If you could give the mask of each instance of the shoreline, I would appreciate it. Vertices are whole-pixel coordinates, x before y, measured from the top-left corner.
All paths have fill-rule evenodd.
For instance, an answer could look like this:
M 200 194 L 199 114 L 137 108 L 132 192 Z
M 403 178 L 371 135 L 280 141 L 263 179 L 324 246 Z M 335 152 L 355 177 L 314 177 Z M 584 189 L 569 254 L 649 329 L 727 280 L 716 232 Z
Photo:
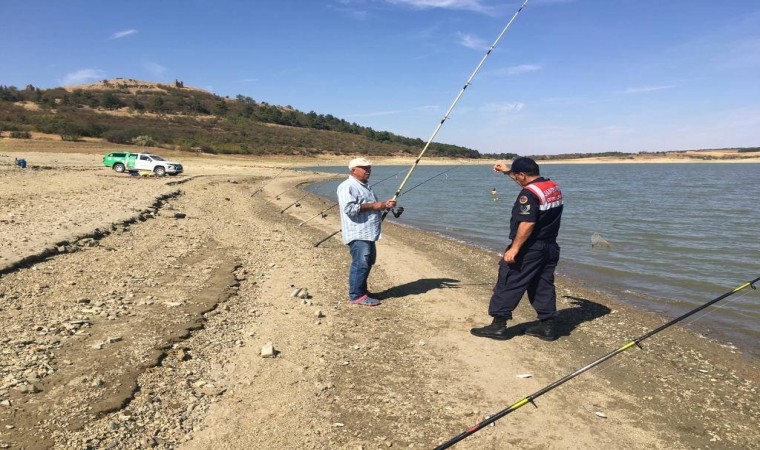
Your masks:
M 651 314 L 667 321 L 675 318 L 699 306 L 695 305 L 674 310 L 669 314 L 656 308 L 663 305 L 655 301 L 649 301 L 637 300 L 634 294 L 623 291 L 610 286 L 604 286 L 594 285 L 593 278 L 584 276 L 578 274 L 579 270 L 572 268 L 574 262 L 561 260 L 556 273 L 557 279 L 566 284 L 576 286 L 582 286 L 586 289 L 596 292 L 618 305 L 624 305 L 646 314 Z M 737 350 L 748 359 L 755 360 L 760 360 L 760 349 L 753 348 L 753 337 L 736 334 L 731 334 L 729 330 L 720 328 L 712 329 L 708 323 L 693 324 L 693 320 L 681 324 L 699 337 L 711 340 L 716 344 L 731 350 Z M 427 230 L 413 224 L 392 220 L 387 222 L 393 226 L 426 234 L 448 240 L 454 243 L 471 247 L 501 258 L 502 251 L 484 244 L 479 244 L 475 242 L 439 231 Z M 301 186 L 297 189 L 304 193 L 310 193 L 329 203 L 335 202 L 331 199 L 307 190 L 310 185 L 329 180 L 319 180 Z M 705 298 L 702 304 L 709 302 L 712 298 Z M 734 287 L 726 287 L 726 291 L 730 291 Z M 334 173 L 324 172 L 326 176 Z M 495 278 L 495 266 L 492 279 Z M 666 301 L 672 299 L 660 298 Z M 631 340 L 636 337 L 630 336 Z

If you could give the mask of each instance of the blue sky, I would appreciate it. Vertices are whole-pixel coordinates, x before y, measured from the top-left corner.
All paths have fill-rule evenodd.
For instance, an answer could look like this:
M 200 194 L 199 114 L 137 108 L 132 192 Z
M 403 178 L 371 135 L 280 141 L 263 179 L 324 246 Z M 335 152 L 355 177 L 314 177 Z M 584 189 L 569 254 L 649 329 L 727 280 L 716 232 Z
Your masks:
M 1 0 L 0 5 L 0 84 L 21 87 L 31 84 L 46 88 L 118 77 L 167 82 L 176 80 L 226 96 L 246 95 L 258 100 L 336 116 L 372 128 L 427 140 L 489 46 L 522 3 L 518 1 L 466 0 L 185 0 L 181 1 Z M 474 79 L 435 141 L 461 145 L 487 153 L 551 154 L 571 152 L 636 151 L 760 146 L 760 0 L 531 0 Z

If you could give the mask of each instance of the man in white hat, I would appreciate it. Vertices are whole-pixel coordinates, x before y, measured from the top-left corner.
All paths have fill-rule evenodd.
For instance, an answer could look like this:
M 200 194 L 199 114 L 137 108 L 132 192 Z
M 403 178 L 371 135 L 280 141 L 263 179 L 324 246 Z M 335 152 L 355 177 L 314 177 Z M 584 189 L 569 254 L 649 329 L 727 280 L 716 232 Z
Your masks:
M 348 245 L 352 260 L 349 272 L 349 299 L 352 304 L 367 306 L 380 306 L 380 301 L 369 296 L 367 288 L 367 281 L 370 271 L 376 260 L 376 248 L 375 243 L 380 237 L 382 212 L 395 207 L 396 201 L 391 199 L 384 202 L 377 201 L 377 197 L 367 183 L 370 177 L 372 162 L 364 158 L 354 158 L 349 163 L 350 176 L 338 186 L 337 192 L 340 210 L 343 243 Z

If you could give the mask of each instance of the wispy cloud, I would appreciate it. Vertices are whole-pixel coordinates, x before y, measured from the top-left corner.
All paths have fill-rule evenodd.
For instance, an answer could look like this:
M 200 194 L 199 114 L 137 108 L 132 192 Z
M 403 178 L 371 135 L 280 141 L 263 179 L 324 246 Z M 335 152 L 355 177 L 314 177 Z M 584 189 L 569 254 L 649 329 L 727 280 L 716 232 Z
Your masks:
M 505 70 L 508 75 L 517 75 L 521 74 L 540 70 L 541 66 L 533 64 L 525 64 L 521 65 L 510 67 Z
M 82 69 L 75 72 L 70 73 L 65 75 L 61 83 L 61 84 L 65 86 L 83 84 L 97 80 L 106 78 L 104 70 L 94 69 Z
M 459 40 L 459 44 L 465 47 L 477 50 L 483 50 L 488 48 L 488 44 L 483 40 L 475 36 L 469 34 L 459 33 L 458 36 Z
M 337 5 L 328 5 L 328 7 L 345 14 L 357 20 L 365 20 L 369 15 L 367 0 L 337 0 Z
M 111 37 L 110 39 L 119 39 L 138 33 L 138 30 L 134 29 L 129 29 L 127 30 L 119 31 L 114 33 Z
M 257 82 L 260 80 L 257 78 L 244 78 L 246 79 L 241 79 L 236 82 L 242 83 L 246 83 Z
M 576 0 L 535 0 L 535 5 L 551 4 L 572 3 L 578 1 Z
M 503 114 L 510 113 L 520 112 L 525 108 L 525 104 L 520 102 L 508 102 L 506 103 L 489 103 L 482 106 L 481 110 L 487 113 Z
M 351 114 L 347 114 L 346 117 L 351 118 L 363 118 L 370 117 L 387 116 L 403 114 L 411 112 L 422 111 L 434 111 L 439 109 L 439 107 L 435 105 L 425 105 L 406 109 L 391 110 L 383 111 L 376 111 L 372 112 Z
M 539 65 L 535 64 L 521 64 L 523 65 L 514 66 L 503 68 L 491 70 L 486 73 L 490 76 L 501 76 L 505 75 L 512 76 L 537 71 L 542 69 L 543 67 Z
M 154 76 L 162 76 L 167 72 L 167 68 L 157 63 L 149 61 L 145 61 L 142 63 L 144 69 Z
M 676 87 L 675 85 L 662 85 L 658 86 L 650 86 L 634 87 L 628 88 L 622 92 L 625 94 L 635 94 L 651 92 L 662 90 L 670 89 Z
M 492 8 L 485 5 L 483 1 L 479 0 L 384 0 L 391 4 L 398 4 L 407 6 L 418 9 L 430 9 L 434 8 L 447 9 L 464 10 L 489 14 L 492 12 Z

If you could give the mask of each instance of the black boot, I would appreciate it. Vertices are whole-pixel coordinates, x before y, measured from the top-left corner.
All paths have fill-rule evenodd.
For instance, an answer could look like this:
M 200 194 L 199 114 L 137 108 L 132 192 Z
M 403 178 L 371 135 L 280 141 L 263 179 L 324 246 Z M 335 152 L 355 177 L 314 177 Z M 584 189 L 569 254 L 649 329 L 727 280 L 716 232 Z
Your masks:
M 542 319 L 537 325 L 526 328 L 525 333 L 526 335 L 533 336 L 546 341 L 552 341 L 556 339 L 557 335 L 554 318 Z
M 498 317 L 494 317 L 491 324 L 483 327 L 471 329 L 471 334 L 480 337 L 485 337 L 500 340 L 506 340 L 511 337 L 506 326 L 507 319 Z

